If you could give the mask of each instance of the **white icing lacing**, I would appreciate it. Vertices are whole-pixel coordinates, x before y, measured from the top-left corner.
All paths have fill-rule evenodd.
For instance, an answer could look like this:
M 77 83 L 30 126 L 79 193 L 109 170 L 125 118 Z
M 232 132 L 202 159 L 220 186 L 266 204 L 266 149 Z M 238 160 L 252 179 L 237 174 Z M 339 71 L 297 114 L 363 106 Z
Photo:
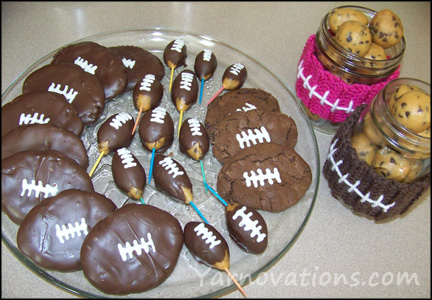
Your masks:
M 251 212 L 245 214 L 246 208 L 247 207 L 243 206 L 241 208 L 237 210 L 235 214 L 233 215 L 232 219 L 235 220 L 239 217 L 242 219 L 239 224 L 240 229 L 242 227 L 244 231 L 251 231 L 250 233 L 250 237 L 252 238 L 257 237 L 257 242 L 261 242 L 265 239 L 266 235 L 265 233 L 261 233 L 262 226 L 261 225 L 257 226 L 259 222 L 258 220 L 253 221 L 250 217 L 254 214 Z
M 62 95 L 66 98 L 69 103 L 73 103 L 73 102 L 75 98 L 77 94 L 78 96 L 78 91 L 75 91 L 72 87 L 68 92 L 68 85 L 65 85 L 64 89 L 62 91 L 61 88 L 61 84 L 57 84 L 57 85 L 53 82 L 48 89 L 49 92 L 52 92 L 57 93 Z
M 122 149 L 118 149 L 117 152 L 122 160 L 122 163 L 124 167 L 124 169 L 128 169 L 128 168 L 137 166 L 137 163 L 134 162 L 134 159 L 130 151 L 126 148 L 120 148 Z
M 187 72 L 184 72 L 182 73 L 181 74 L 180 89 L 185 89 L 183 90 L 191 91 L 191 88 L 193 80 L 195 75 L 191 73 Z
M 121 126 L 127 122 L 127 121 L 132 119 L 132 117 L 130 114 L 123 112 L 121 112 L 115 116 L 111 121 L 109 124 L 111 126 L 118 130 Z
M 175 162 L 169 157 L 167 157 L 158 163 L 167 171 L 169 170 L 168 174 L 173 174 L 172 177 L 175 178 L 184 174 L 184 172 L 179 170 L 179 168 Z
M 338 106 L 340 100 L 339 98 L 334 101 L 329 101 L 327 98 L 330 91 L 326 91 L 323 95 L 318 94 L 315 90 L 318 86 L 319 85 L 315 85 L 312 87 L 309 83 L 309 82 L 312 77 L 312 75 L 305 77 L 303 73 L 304 70 L 303 65 L 303 59 L 298 66 L 298 71 L 297 78 L 299 78 L 303 80 L 303 88 L 307 89 L 309 92 L 309 97 L 311 100 L 312 96 L 314 96 L 319 99 L 322 106 L 327 105 L 332 107 L 330 112 L 334 112 L 336 110 L 344 111 L 348 114 L 352 113 L 354 111 L 353 104 L 354 106 L 354 102 L 352 99 L 349 103 L 348 107 L 346 107 Z
M 79 56 L 79 58 L 78 56 L 74 62 L 74 64 L 75 64 L 81 67 L 84 71 L 89 73 L 93 75 L 95 75 L 95 71 L 96 71 L 97 67 L 96 65 L 90 64 L 89 63 L 87 60 L 85 60 Z
M 198 120 L 199 119 L 193 118 L 189 118 L 188 121 L 189 127 L 192 133 L 192 136 L 202 136 L 202 132 L 200 130 L 200 124 Z
M 150 92 L 151 90 L 151 86 L 153 83 L 155 79 L 155 76 L 152 74 L 147 74 L 143 79 L 142 81 L 139 89 L 142 90 L 144 90 Z
M 134 250 L 138 256 L 141 255 L 143 250 L 147 253 L 151 252 L 150 251 L 150 247 L 152 248 L 152 252 L 156 252 L 156 249 L 150 233 L 147 233 L 147 241 L 145 241 L 144 237 L 140 237 L 142 238 L 138 241 L 137 240 L 133 240 L 132 246 L 129 242 L 126 242 L 124 247 L 121 243 L 118 243 L 118 250 L 121 257 L 123 261 L 127 261 L 128 256 L 132 259 Z
M 153 110 L 151 114 L 150 122 L 153 122 L 162 124 L 164 123 L 164 119 L 167 112 L 165 108 L 159 106 Z
M 81 218 L 81 222 L 80 224 L 77 220 L 74 224 L 73 226 L 71 223 L 61 225 L 61 226 L 57 224 L 55 225 L 56 231 L 56 235 L 60 242 L 60 243 L 64 244 L 65 243 L 65 239 L 69 241 L 69 238 L 75 238 L 75 236 L 81 236 L 82 234 L 87 235 L 88 233 L 87 229 L 87 225 L 84 218 Z
M 203 224 L 205 223 L 200 223 L 199 225 L 194 228 L 194 233 L 195 231 L 198 238 L 201 234 L 202 235 L 201 239 L 205 240 L 206 245 L 207 244 L 210 244 L 209 248 L 212 249 L 216 246 L 220 244 L 222 242 L 219 240 L 217 240 L 216 236 Z
M 241 108 L 239 108 L 235 111 L 243 112 L 241 111 L 246 112 L 252 110 L 258 109 L 256 108 L 257 107 L 249 103 L 245 103 L 245 106 Z
M 332 166 L 331 170 L 336 172 L 339 177 L 338 183 L 344 183 L 349 187 L 347 191 L 350 193 L 353 191 L 361 198 L 360 202 L 367 202 L 372 204 L 371 207 L 378 207 L 382 208 L 384 212 L 386 212 L 397 203 L 394 202 L 386 205 L 382 203 L 383 198 L 384 200 L 384 195 L 380 195 L 377 200 L 370 199 L 370 191 L 366 195 L 356 188 L 361 184 L 361 180 L 357 180 L 354 184 L 348 181 L 349 173 L 343 175 L 340 169 L 339 170 L 339 165 L 343 164 L 343 159 L 336 162 L 333 156 L 338 149 L 334 147 L 338 141 L 338 139 L 331 145 L 328 156 L 328 160 L 331 162 Z
M 36 124 L 34 123 L 41 124 L 45 124 L 49 122 L 50 120 L 50 118 L 43 119 L 45 118 L 44 114 L 41 114 L 39 117 L 39 113 L 34 113 L 33 116 L 30 114 L 21 113 L 19 121 L 19 125 Z
M 208 49 L 204 49 L 203 56 L 203 60 L 205 61 L 209 61 L 211 60 L 212 52 L 212 51 Z
M 184 41 L 181 39 L 176 39 L 173 44 L 171 48 L 171 50 L 177 51 L 177 52 L 181 53 L 182 49 L 184 45 Z
M 268 168 L 266 168 L 265 173 L 264 175 L 263 171 L 259 168 L 255 172 L 254 170 L 250 171 L 250 176 L 247 171 L 243 173 L 243 177 L 245 178 L 246 182 L 245 182 L 247 187 L 250 187 L 252 183 L 256 189 L 260 186 L 264 186 L 265 184 L 266 179 L 270 185 L 273 185 L 275 180 L 279 183 L 281 183 L 281 180 L 279 172 L 277 168 L 273 168 L 273 172 Z
M 122 62 L 124 66 L 124 67 L 128 68 L 133 69 L 136 62 L 135 60 L 124 58 L 122 58 Z
M 252 146 L 251 145 L 251 141 L 255 146 L 257 143 L 271 142 L 271 138 L 270 138 L 269 134 L 264 126 L 259 127 L 261 128 L 249 129 L 248 128 L 247 133 L 244 131 L 241 132 L 241 134 L 236 134 L 236 138 L 238 142 L 241 149 L 245 148 L 244 143 L 248 147 Z
M 241 71 L 244 67 L 244 65 L 240 63 L 234 63 L 236 64 L 232 65 L 229 72 L 237 76 L 238 76 Z
M 38 181 L 38 183 L 33 179 L 29 184 L 27 180 L 28 179 L 23 179 L 22 182 L 22 189 L 21 196 L 24 196 L 27 191 L 27 197 L 30 197 L 33 191 L 35 192 L 35 197 L 39 197 L 39 194 L 42 193 L 44 194 L 44 199 L 57 195 L 58 191 L 58 189 L 57 184 L 51 185 L 49 184 L 43 185 L 42 181 Z

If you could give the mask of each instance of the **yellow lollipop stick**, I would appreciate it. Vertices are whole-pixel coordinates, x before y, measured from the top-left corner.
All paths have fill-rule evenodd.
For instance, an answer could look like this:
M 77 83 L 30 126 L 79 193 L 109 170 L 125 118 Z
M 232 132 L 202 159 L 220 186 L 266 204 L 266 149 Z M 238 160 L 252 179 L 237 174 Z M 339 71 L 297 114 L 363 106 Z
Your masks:
M 229 275 L 232 280 L 236 285 L 241 293 L 242 293 L 245 298 L 247 298 L 247 296 L 245 292 L 237 281 L 228 269 L 224 269 L 228 275 Z
M 180 115 L 178 129 L 178 138 L 179 136 L 180 130 L 182 125 L 182 121 L 184 112 L 182 109 L 180 112 Z
M 134 126 L 132 131 L 132 135 L 133 135 L 139 122 L 140 117 L 142 113 L 142 110 L 144 109 L 140 108 L 137 118 L 137 119 Z
M 100 155 L 94 165 L 92 169 L 89 174 L 90 178 L 92 176 L 97 166 L 101 160 L 102 158 L 105 154 L 105 153 L 103 150 L 100 154 Z
M 169 92 L 171 92 L 172 84 L 173 75 L 174 71 L 174 67 L 172 67 L 171 70 L 170 80 L 169 87 Z

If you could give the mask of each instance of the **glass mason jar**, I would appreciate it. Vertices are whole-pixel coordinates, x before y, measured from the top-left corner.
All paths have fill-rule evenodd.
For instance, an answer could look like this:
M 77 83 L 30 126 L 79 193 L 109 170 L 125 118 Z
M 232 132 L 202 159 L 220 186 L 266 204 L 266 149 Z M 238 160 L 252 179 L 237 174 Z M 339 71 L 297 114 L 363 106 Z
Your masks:
M 431 104 L 430 97 L 430 84 L 417 79 L 407 78 L 400 78 L 389 82 L 378 94 L 363 112 L 353 130 L 352 145 L 356 150 L 358 156 L 386 178 L 405 183 L 411 183 L 430 173 L 430 149 L 431 145 L 430 132 L 430 108 Z
M 316 33 L 314 48 L 314 54 L 325 70 L 338 77 L 348 86 L 343 89 L 348 91 L 352 88 L 357 90 L 359 87 L 354 88 L 353 84 L 361 84 L 361 89 L 365 92 L 357 97 L 367 97 L 364 95 L 377 95 L 371 92 L 383 88 L 379 85 L 398 77 L 395 73 L 403 58 L 406 45 L 404 36 L 396 45 L 389 48 L 384 49 L 387 56 L 387 60 L 375 60 L 361 57 L 352 53 L 344 48 L 336 42 L 335 35 L 330 28 L 329 23 L 330 13 L 335 9 L 345 8 L 352 9 L 362 12 L 366 16 L 370 22 L 377 12 L 371 9 L 359 6 L 341 6 L 333 9 L 324 16 Z M 341 123 L 329 120 L 311 112 L 307 105 L 302 104 L 313 126 L 319 131 L 329 134 L 334 134 L 339 127 Z M 362 99 L 357 99 L 357 102 L 368 103 L 373 99 L 367 98 Z M 334 83 L 335 92 L 341 88 L 339 82 Z M 331 85 L 328 86 L 331 90 Z
M 395 45 L 385 50 L 387 56 L 387 60 L 375 60 L 361 57 L 352 53 L 337 43 L 334 37 L 335 33 L 332 32 L 329 25 L 330 11 L 324 16 L 316 33 L 315 54 L 320 61 L 327 70 L 340 78 L 349 84 L 357 83 L 361 84 L 370 85 L 381 82 L 391 75 L 397 68 L 400 64 L 402 60 L 406 46 L 404 37 Z M 353 9 L 362 12 L 368 18 L 369 22 L 377 12 L 371 9 L 359 6 L 341 6 L 334 9 L 346 8 Z

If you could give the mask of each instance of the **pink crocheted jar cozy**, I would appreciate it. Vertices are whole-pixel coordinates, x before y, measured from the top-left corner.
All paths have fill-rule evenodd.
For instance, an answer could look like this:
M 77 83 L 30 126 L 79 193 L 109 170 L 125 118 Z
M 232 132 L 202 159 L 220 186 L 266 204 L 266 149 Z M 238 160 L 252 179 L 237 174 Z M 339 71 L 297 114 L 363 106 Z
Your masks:
M 308 39 L 300 58 L 297 71 L 296 90 L 297 96 L 310 111 L 324 119 L 328 120 L 335 123 L 342 123 L 360 104 L 369 104 L 382 88 L 390 81 L 399 77 L 400 72 L 399 68 L 384 81 L 373 85 L 356 84 L 349 84 L 325 69 L 314 53 L 315 35 L 311 35 Z

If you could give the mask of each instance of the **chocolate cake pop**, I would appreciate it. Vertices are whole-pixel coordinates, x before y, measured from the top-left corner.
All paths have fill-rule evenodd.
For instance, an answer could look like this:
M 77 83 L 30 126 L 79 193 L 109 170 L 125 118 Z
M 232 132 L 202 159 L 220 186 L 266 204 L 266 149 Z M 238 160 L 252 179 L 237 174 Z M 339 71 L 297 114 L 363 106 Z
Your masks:
M 212 51 L 208 49 L 205 49 L 197 55 L 195 59 L 194 70 L 196 75 L 201 82 L 199 101 L 199 105 L 201 105 L 204 82 L 210 79 L 213 75 L 217 67 L 217 61 L 216 57 Z
M 186 111 L 196 102 L 198 94 L 198 84 L 194 73 L 190 70 L 184 70 L 177 76 L 173 83 L 173 87 L 171 95 L 171 99 L 177 110 L 180 114 L 178 129 L 178 136 L 181 127 L 183 115 L 185 111 Z
M 222 77 L 222 86 L 218 92 L 211 98 L 207 104 L 207 105 L 211 103 L 224 89 L 229 90 L 234 90 L 238 89 L 242 87 L 247 78 L 247 70 L 245 66 L 243 64 L 239 63 L 235 63 L 227 68 L 224 73 Z

